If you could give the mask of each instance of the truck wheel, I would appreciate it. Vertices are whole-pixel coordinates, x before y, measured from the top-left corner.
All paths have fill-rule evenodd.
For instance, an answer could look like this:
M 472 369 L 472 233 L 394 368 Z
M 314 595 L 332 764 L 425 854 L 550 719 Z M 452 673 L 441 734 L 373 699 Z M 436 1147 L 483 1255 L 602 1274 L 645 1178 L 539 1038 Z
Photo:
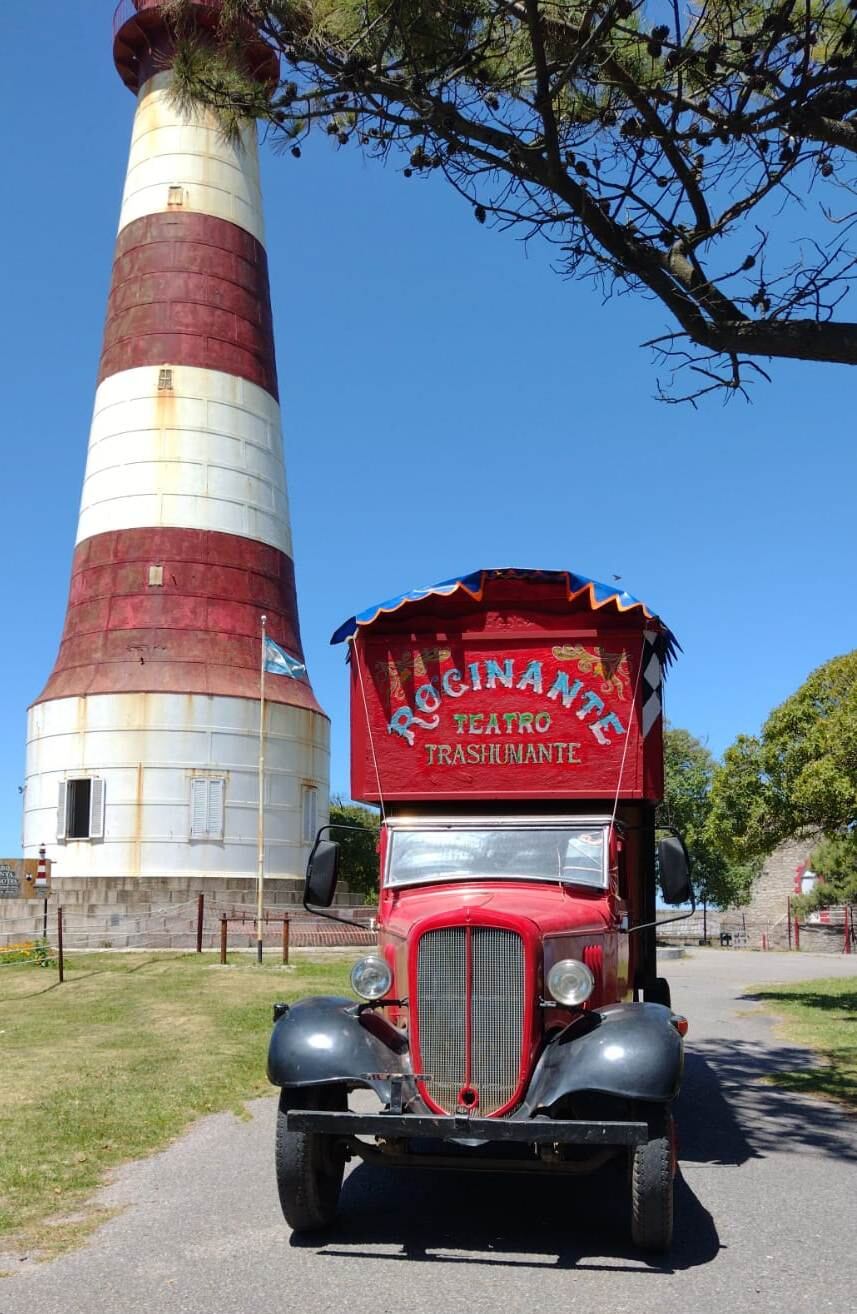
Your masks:
M 345 1088 L 331 1087 L 281 1089 L 277 1119 L 275 1156 L 277 1184 L 281 1208 L 288 1225 L 296 1232 L 319 1230 L 330 1225 L 336 1215 L 343 1177 L 345 1154 L 333 1136 L 288 1130 L 286 1116 L 289 1110 L 298 1108 L 343 1111 L 348 1107 Z
M 642 1249 L 657 1252 L 665 1252 L 670 1248 L 673 1233 L 674 1155 L 674 1137 L 673 1120 L 668 1108 L 651 1111 L 648 1118 L 650 1139 L 644 1144 L 636 1146 L 632 1155 L 631 1188 L 631 1230 L 633 1243 Z
M 669 1008 L 671 1007 L 671 993 L 669 983 L 666 978 L 658 977 L 651 985 L 644 987 L 643 996 L 645 1002 L 661 1004 Z

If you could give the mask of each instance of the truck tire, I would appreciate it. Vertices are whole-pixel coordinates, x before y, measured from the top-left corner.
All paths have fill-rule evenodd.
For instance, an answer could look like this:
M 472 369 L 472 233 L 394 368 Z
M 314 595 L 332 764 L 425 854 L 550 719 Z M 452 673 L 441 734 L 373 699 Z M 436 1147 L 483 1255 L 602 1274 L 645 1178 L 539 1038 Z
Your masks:
M 645 1002 L 661 1004 L 668 1008 L 671 1008 L 671 993 L 669 983 L 666 978 L 658 977 L 651 985 L 644 987 L 643 996 Z
M 344 1171 L 345 1155 L 335 1138 L 327 1135 L 288 1130 L 286 1114 L 297 1108 L 344 1111 L 347 1107 L 346 1091 L 339 1087 L 307 1087 L 281 1089 L 277 1118 L 275 1157 L 277 1185 L 281 1208 L 285 1219 L 295 1233 L 320 1230 L 329 1226 L 336 1216 Z
M 649 1111 L 647 1119 L 649 1126 L 649 1140 L 644 1144 L 636 1146 L 632 1154 L 631 1177 L 631 1233 L 634 1244 L 644 1250 L 663 1253 L 671 1247 L 673 1231 L 674 1163 L 674 1133 L 672 1117 L 668 1106 Z

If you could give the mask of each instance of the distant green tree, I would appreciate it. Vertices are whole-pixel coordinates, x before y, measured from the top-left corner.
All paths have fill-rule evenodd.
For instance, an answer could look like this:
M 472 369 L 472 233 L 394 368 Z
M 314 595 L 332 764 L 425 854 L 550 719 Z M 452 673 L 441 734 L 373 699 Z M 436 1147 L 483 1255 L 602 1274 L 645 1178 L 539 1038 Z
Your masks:
M 758 863 L 729 861 L 710 831 L 711 789 L 716 763 L 708 748 L 684 728 L 667 727 L 664 738 L 665 762 L 665 798 L 658 810 L 658 825 L 673 827 L 682 835 L 691 859 L 693 886 L 698 899 L 720 907 L 745 903 L 749 900 L 753 881 L 758 872 Z
M 815 888 L 808 894 L 792 899 L 793 910 L 800 918 L 815 910 L 841 904 L 857 904 L 857 831 L 852 831 L 825 839 L 813 852 L 808 863 L 809 868 L 821 878 Z
M 857 650 L 833 659 L 814 671 L 797 691 L 770 714 L 758 737 L 741 735 L 727 751 L 713 779 L 710 830 L 717 843 L 730 856 L 740 860 L 767 855 L 785 840 L 818 834 L 840 839 L 857 821 Z
M 330 806 L 330 824 L 334 827 L 360 827 L 360 831 L 341 829 L 334 829 L 330 837 L 341 845 L 341 873 L 350 890 L 363 895 L 364 903 L 371 904 L 377 900 L 379 879 L 378 846 L 380 822 L 379 814 L 375 810 L 354 802 L 346 802 L 341 797 L 333 796 Z

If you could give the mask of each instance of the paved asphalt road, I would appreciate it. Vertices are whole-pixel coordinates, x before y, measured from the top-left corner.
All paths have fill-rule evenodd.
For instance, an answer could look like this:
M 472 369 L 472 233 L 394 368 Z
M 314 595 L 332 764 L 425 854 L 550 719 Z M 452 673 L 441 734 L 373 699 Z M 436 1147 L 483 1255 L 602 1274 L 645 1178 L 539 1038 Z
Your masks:
M 668 1261 L 645 1261 L 627 1242 L 625 1182 L 606 1169 L 598 1178 L 555 1180 L 466 1176 L 354 1167 L 344 1187 L 341 1219 L 325 1244 L 293 1243 L 279 1215 L 272 1170 L 274 1101 L 256 1101 L 250 1123 L 223 1114 L 205 1119 L 165 1153 L 122 1169 L 101 1197 L 105 1204 L 126 1206 L 85 1248 L 46 1265 L 19 1264 L 15 1275 L 0 1282 L 1 1314 L 239 1314 L 286 1310 L 301 1314 L 414 1314 L 582 1312 L 685 1314 L 689 1311 L 856 1312 L 857 1120 L 824 1102 L 800 1100 L 759 1083 L 765 1072 L 807 1064 L 807 1053 L 784 1042 L 744 993 L 750 983 L 854 974 L 850 959 L 696 950 L 692 958 L 668 964 L 675 1004 L 691 1018 L 686 1079 L 678 1112 L 682 1147 L 676 1244 Z

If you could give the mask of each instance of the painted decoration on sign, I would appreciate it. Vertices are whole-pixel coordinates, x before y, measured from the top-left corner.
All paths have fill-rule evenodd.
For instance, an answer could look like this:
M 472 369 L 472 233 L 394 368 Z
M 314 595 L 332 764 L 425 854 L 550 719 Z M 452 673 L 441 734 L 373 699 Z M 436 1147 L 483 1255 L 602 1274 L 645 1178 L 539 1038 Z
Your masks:
M 363 673 L 366 706 L 360 694 L 352 727 L 352 762 L 355 797 L 378 797 L 379 789 L 385 796 L 403 798 L 488 796 L 505 797 L 580 797 L 643 796 L 643 745 L 637 708 L 642 634 L 613 632 L 608 643 L 520 640 L 500 635 L 438 645 L 370 637 L 360 642 L 355 679 Z
M 430 678 L 416 689 L 413 701 L 416 711 L 407 703 L 394 712 L 388 723 L 388 732 L 400 735 L 413 747 L 419 730 L 436 731 L 441 725 L 440 710 L 444 700 L 466 699 L 468 694 L 506 690 L 535 695 L 563 709 L 574 707 L 574 714 L 602 746 L 609 744 L 609 734 L 624 735 L 627 729 L 614 711 L 606 709 L 604 698 L 580 678 L 574 678 L 557 663 L 555 670 L 545 670 L 545 662 L 531 658 L 521 670 L 516 670 L 516 658 L 504 656 L 469 662 L 464 671 L 451 667 L 443 671 L 438 680 Z M 497 711 L 451 711 L 456 737 L 547 735 L 553 724 L 553 713 L 546 707 L 533 711 L 529 707 L 510 709 L 501 707 L 502 698 L 496 698 Z M 588 653 L 579 647 L 572 649 L 580 671 L 603 673 L 604 664 L 598 652 Z M 448 745 L 426 745 L 425 750 L 431 762 L 432 750 L 439 752 Z M 468 751 L 468 760 L 486 762 L 483 752 L 474 756 Z M 606 691 L 614 688 L 612 681 L 605 681 L 600 687 Z M 462 744 L 455 744 L 455 754 L 464 754 Z M 623 653 L 618 661 L 627 667 L 627 657 Z M 578 745 L 556 745 L 573 750 Z
M 624 651 L 617 653 L 608 652 L 601 648 L 590 651 L 579 644 L 555 646 L 552 651 L 555 658 L 559 661 L 576 661 L 579 670 L 586 675 L 592 674 L 602 679 L 601 690 L 606 693 L 614 691 L 623 698 L 627 687 L 628 671 L 627 655 Z
M 375 666 L 375 675 L 380 682 L 387 684 L 392 695 L 398 698 L 406 697 L 405 688 L 406 683 L 420 681 L 426 677 L 430 665 L 450 658 L 451 654 L 449 648 L 433 648 L 428 650 L 413 653 L 405 652 L 399 657 L 377 662 Z

